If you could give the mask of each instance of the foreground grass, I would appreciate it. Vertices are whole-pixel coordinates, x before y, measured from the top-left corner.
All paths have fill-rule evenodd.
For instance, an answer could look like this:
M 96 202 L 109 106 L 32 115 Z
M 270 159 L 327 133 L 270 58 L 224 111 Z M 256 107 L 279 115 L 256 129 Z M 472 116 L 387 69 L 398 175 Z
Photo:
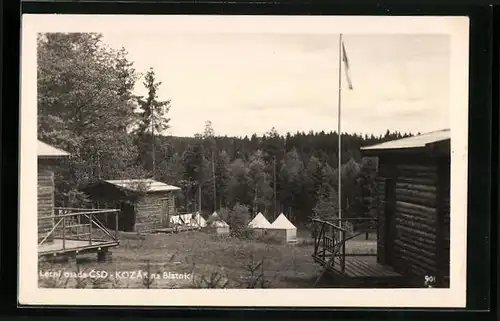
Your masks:
M 175 234 L 165 234 L 147 235 L 144 240 L 122 240 L 119 247 L 112 249 L 113 261 L 108 263 L 97 263 L 95 255 L 80 259 L 78 265 L 71 265 L 67 263 L 54 263 L 40 266 L 40 270 L 65 271 L 73 276 L 62 275 L 58 278 L 39 277 L 40 287 L 115 288 L 262 288 L 268 287 L 277 288 L 309 288 L 321 271 L 321 267 L 312 260 L 313 244 L 305 238 L 295 245 L 287 244 L 271 244 L 255 240 L 245 240 L 215 237 L 203 232 L 195 231 Z M 347 245 L 347 251 L 353 253 L 360 251 L 375 251 L 374 241 L 352 240 Z M 95 271 L 108 272 L 108 277 L 97 278 Z M 138 275 L 138 271 L 147 272 L 148 276 Z M 93 277 L 85 277 L 94 269 Z M 124 277 L 124 272 L 130 272 L 128 277 Z M 152 278 L 155 273 L 158 277 Z

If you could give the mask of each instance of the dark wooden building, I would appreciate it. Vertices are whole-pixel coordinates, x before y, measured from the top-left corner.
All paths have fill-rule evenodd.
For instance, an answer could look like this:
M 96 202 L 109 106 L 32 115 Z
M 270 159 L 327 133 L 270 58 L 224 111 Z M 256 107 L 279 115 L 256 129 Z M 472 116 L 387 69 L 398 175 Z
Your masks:
M 407 138 L 400 139 L 362 148 L 362 155 L 366 157 L 378 157 L 378 165 L 377 183 L 378 189 L 378 221 L 377 260 L 380 264 L 390 266 L 397 272 L 413 279 L 418 283 L 423 283 L 426 276 L 435 279 L 435 286 L 449 286 L 450 228 L 450 130 L 441 130 Z
M 53 219 L 55 203 L 54 198 L 55 193 L 54 172 L 57 171 L 61 164 L 61 160 L 68 157 L 69 153 L 40 141 L 38 141 L 37 146 L 38 163 L 37 186 L 37 208 L 38 218 L 37 222 L 38 226 L 38 242 L 44 239 L 54 226 L 54 219 Z M 52 242 L 52 238 L 49 236 L 45 242 L 48 243 Z
M 119 208 L 121 211 L 118 221 L 118 229 L 127 232 L 148 232 L 163 228 L 169 227 L 170 220 L 170 216 L 176 215 L 176 208 L 175 203 L 176 193 L 181 190 L 180 188 L 150 179 L 135 179 L 131 180 L 103 180 L 82 190 L 89 196 L 96 208 Z M 102 223 L 109 227 L 114 229 L 116 224 L 113 219 Z

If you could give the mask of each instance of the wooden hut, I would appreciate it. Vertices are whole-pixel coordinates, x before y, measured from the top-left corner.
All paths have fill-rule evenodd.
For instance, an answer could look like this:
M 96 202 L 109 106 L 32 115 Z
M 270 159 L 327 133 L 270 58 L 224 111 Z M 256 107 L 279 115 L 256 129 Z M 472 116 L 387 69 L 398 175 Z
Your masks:
M 450 201 L 450 130 L 441 130 L 420 135 L 387 142 L 360 149 L 364 157 L 378 157 L 377 185 L 378 189 L 378 221 L 377 260 L 380 264 L 391 267 L 397 272 L 423 284 L 426 277 L 435 279 L 435 286 L 449 287 Z
M 52 229 L 54 226 L 54 217 L 53 219 L 55 203 L 54 198 L 55 190 L 54 175 L 61 163 L 61 160 L 70 156 L 67 152 L 49 145 L 38 140 L 37 150 L 38 158 L 38 170 L 37 179 L 38 183 L 37 187 L 38 191 L 37 209 L 38 213 L 38 242 L 42 241 Z M 53 241 L 52 236 L 49 236 L 44 242 L 49 243 Z
M 122 231 L 131 232 L 149 232 L 164 228 L 168 228 L 170 223 L 170 216 L 176 215 L 175 196 L 181 188 L 150 179 L 134 179 L 132 180 L 104 180 L 83 189 L 84 192 L 89 195 L 95 207 L 119 208 L 121 211 L 118 222 L 118 229 Z M 114 228 L 115 221 L 107 221 L 102 223 L 110 228 Z

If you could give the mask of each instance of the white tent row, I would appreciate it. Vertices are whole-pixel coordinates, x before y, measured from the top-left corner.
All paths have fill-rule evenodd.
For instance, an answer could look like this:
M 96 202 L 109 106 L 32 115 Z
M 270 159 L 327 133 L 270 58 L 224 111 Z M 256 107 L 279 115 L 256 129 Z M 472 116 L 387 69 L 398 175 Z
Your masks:
M 297 229 L 286 217 L 282 212 L 272 224 L 268 221 L 262 213 L 258 213 L 254 218 L 247 226 L 256 230 L 265 231 L 268 235 L 271 234 L 280 238 L 287 242 L 292 242 L 296 241 L 296 235 Z

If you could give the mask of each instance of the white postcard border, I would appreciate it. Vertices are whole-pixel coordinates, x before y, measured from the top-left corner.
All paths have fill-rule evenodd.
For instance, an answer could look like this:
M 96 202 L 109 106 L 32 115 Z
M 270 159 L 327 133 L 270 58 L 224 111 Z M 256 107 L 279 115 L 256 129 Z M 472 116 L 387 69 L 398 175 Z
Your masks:
M 23 15 L 22 21 L 21 96 L 20 144 L 19 283 L 19 304 L 45 305 L 204 306 L 220 306 L 345 307 L 465 307 L 466 295 L 467 201 L 468 109 L 469 17 L 404 17 L 360 16 L 197 16 L 182 15 L 173 16 L 57 15 Z M 37 90 L 36 33 L 41 32 L 93 32 L 139 30 L 146 32 L 167 33 L 204 32 L 244 33 L 248 32 L 307 33 L 351 34 L 355 33 L 372 34 L 449 34 L 451 39 L 450 82 L 451 165 L 451 194 L 450 289 L 253 289 L 249 290 L 157 289 L 56 289 L 38 288 L 36 231 L 37 167 Z

